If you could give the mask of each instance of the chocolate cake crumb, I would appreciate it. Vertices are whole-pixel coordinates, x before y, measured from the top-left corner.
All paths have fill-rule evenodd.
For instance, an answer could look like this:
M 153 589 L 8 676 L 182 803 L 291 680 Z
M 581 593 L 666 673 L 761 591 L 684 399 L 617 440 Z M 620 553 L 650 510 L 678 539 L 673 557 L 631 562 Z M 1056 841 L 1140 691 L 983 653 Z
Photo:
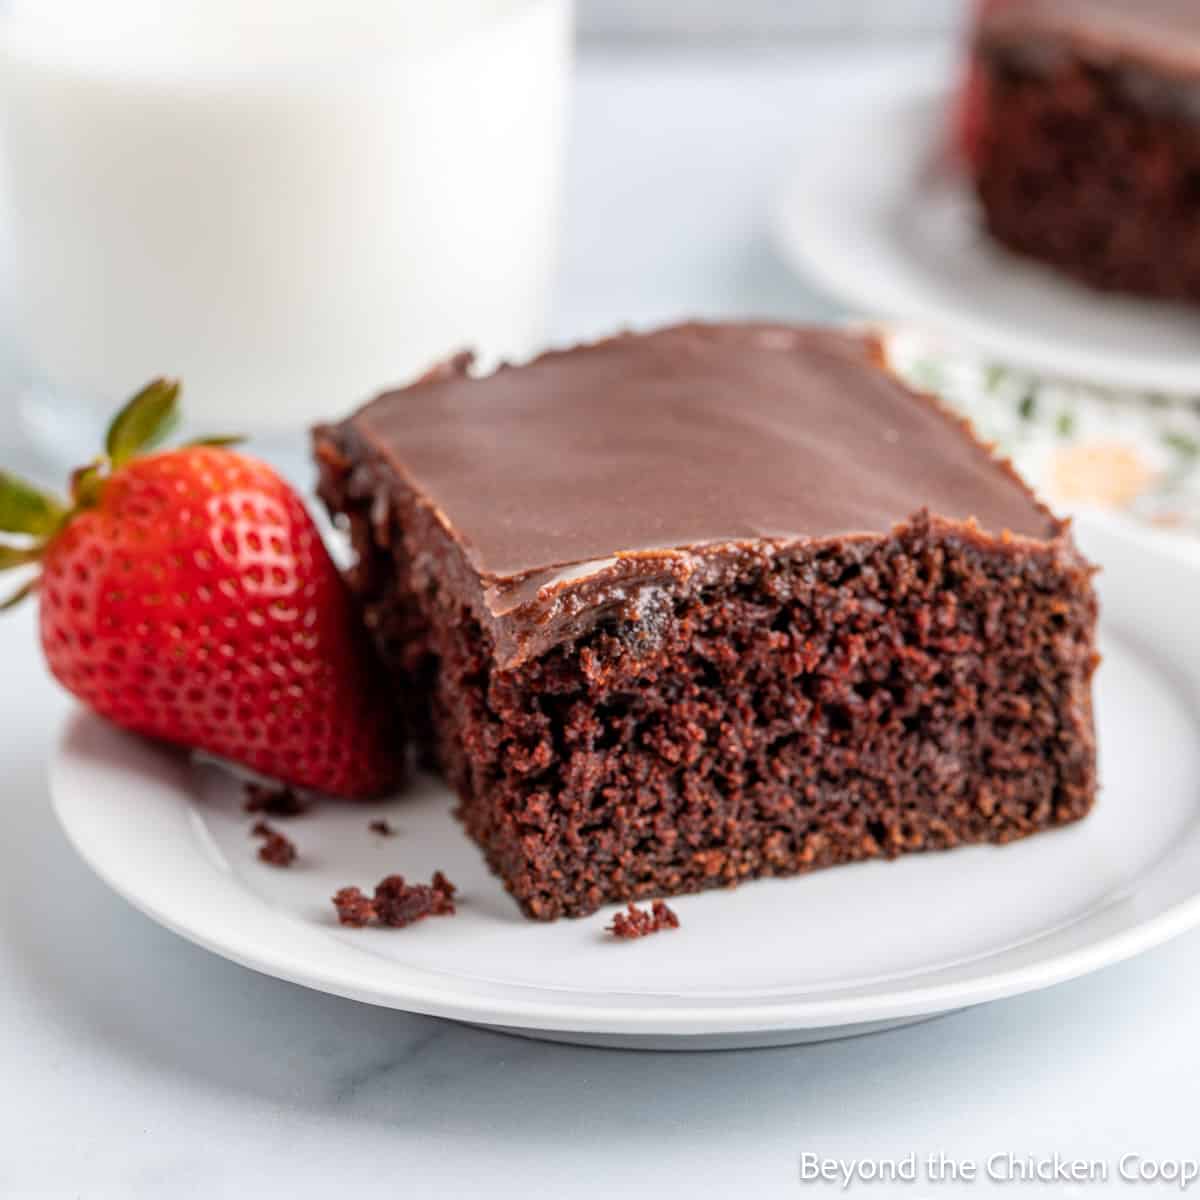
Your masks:
M 307 810 L 307 806 L 294 789 L 286 785 L 271 785 L 248 781 L 244 786 L 244 811 L 248 813 L 263 813 L 277 817 L 289 817 L 301 815 Z
M 401 875 L 388 876 L 377 885 L 374 900 L 377 919 L 383 924 L 395 927 L 403 927 L 430 915 L 452 915 L 455 911 L 453 900 L 455 888 L 440 872 L 436 872 L 431 885 L 408 884 Z
M 375 917 L 376 913 L 373 901 L 356 886 L 348 886 L 340 889 L 331 899 L 337 913 L 339 923 L 348 927 L 362 928 L 368 925 Z
M 258 856 L 263 862 L 280 867 L 289 867 L 295 860 L 298 854 L 294 843 L 287 837 L 271 827 L 267 822 L 260 820 L 252 827 L 251 834 L 264 840 L 258 851 Z
M 409 884 L 400 874 L 389 875 L 377 884 L 373 898 L 368 898 L 358 887 L 348 886 L 340 889 L 332 899 L 340 924 L 360 929 L 371 923 L 398 928 L 410 925 L 428 916 L 454 915 L 456 910 L 453 898 L 457 889 L 440 870 L 435 871 L 430 884 Z
M 631 901 L 624 912 L 618 912 L 606 930 L 618 939 L 629 940 L 640 938 L 667 929 L 679 928 L 679 919 L 672 909 L 662 900 L 654 900 L 649 912 L 639 908 Z
M 392 825 L 385 819 L 378 819 L 370 822 L 368 827 L 371 832 L 383 836 L 395 836 L 396 831 Z

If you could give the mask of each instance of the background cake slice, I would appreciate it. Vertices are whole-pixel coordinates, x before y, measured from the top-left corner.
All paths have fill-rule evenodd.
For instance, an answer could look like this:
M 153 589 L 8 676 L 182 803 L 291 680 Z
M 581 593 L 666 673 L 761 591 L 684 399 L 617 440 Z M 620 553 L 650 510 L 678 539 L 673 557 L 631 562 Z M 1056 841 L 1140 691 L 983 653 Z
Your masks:
M 1093 286 L 1191 302 L 1200 301 L 1200 4 L 1193 0 L 983 0 L 974 35 L 963 131 L 964 147 L 989 233 L 1007 247 L 1056 267 Z
M 607 902 L 674 894 L 853 861 L 975 842 L 1003 842 L 1085 816 L 1097 788 L 1090 688 L 1096 608 L 1090 572 L 1066 530 L 957 420 L 889 374 L 871 337 L 771 325 L 686 325 L 558 352 L 475 379 L 462 357 L 315 435 L 323 499 L 348 521 L 358 558 L 350 578 L 421 747 L 459 794 L 461 821 L 528 916 L 584 915 Z

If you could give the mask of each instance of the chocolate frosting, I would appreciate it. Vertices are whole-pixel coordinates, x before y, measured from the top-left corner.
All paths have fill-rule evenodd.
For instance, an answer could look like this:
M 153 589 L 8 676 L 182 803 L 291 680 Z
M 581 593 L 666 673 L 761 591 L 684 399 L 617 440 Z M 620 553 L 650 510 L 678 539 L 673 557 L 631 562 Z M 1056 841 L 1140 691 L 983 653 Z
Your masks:
M 980 20 L 980 35 L 987 41 L 1015 41 L 1034 36 L 1068 42 L 1077 51 L 1108 60 L 1134 60 L 1176 75 L 1200 75 L 1200 0 L 993 0 Z
M 874 338 L 834 330 L 762 324 L 716 325 L 689 324 L 547 354 L 531 363 L 474 379 L 463 356 L 408 387 L 382 395 L 350 418 L 350 429 L 440 527 L 460 562 L 451 573 L 474 586 L 504 662 L 511 664 L 578 630 L 599 608 L 645 604 L 639 585 L 688 579 L 702 563 L 709 574 L 729 546 L 741 555 L 769 553 L 783 544 L 880 537 L 924 509 L 954 523 L 974 519 L 986 534 L 1050 542 L 1063 528 L 1014 475 L 933 401 L 908 389 L 884 367 Z

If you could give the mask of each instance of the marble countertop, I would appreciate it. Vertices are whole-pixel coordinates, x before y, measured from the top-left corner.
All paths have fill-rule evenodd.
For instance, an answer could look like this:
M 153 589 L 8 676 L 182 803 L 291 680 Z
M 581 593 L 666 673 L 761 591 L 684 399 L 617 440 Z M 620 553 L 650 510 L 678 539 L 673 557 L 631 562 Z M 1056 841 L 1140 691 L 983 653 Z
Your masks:
M 189 945 L 134 912 L 93 877 L 63 841 L 46 802 L 45 762 L 69 703 L 50 683 L 38 660 L 31 611 L 0 622 L 0 721 L 6 830 L 0 850 L 0 1197 L 177 1200 L 187 1197 L 473 1196 L 793 1196 L 801 1189 L 800 1158 L 805 1151 L 847 1160 L 939 1154 L 982 1162 L 991 1154 L 1173 1160 L 1200 1155 L 1194 1110 L 1200 1097 L 1200 1024 L 1191 985 L 1200 993 L 1200 933 L 1072 984 L 882 1035 L 791 1049 L 684 1055 L 597 1051 L 530 1041 L 343 1001 L 260 976 Z M 897 52 L 746 51 L 728 54 L 607 50 L 584 53 L 577 88 L 569 225 L 555 338 L 567 339 L 686 313 L 831 316 L 837 307 L 799 285 L 773 257 L 765 225 L 771 189 L 789 171 L 797 128 L 828 110 L 839 82 L 892 65 Z M 969 1195 L 1003 1186 L 983 1180 L 973 1185 L 918 1183 L 906 1195 Z M 1101 1185 L 1041 1185 L 1043 1195 L 1100 1195 Z M 23 457 L 13 443 L 0 447 L 0 462 Z M 837 1194 L 836 1182 L 806 1185 Z M 1152 1195 L 1179 1190 L 1146 1184 Z

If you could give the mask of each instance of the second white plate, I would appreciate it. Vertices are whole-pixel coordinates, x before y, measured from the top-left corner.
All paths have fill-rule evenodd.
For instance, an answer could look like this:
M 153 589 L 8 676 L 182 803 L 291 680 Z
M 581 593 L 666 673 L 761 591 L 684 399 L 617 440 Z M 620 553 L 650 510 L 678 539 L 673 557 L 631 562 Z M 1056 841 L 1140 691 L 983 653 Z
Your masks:
M 908 84 L 845 98 L 828 121 L 816 123 L 799 148 L 797 172 L 778 201 L 775 222 L 778 244 L 793 266 L 836 294 L 856 311 L 912 320 L 1008 364 L 1113 387 L 1181 394 L 1200 393 L 1200 315 L 1194 310 L 1094 292 L 1074 284 L 1050 270 L 1008 254 L 982 235 L 966 181 L 945 167 L 942 150 L 950 93 L 914 79 Z

